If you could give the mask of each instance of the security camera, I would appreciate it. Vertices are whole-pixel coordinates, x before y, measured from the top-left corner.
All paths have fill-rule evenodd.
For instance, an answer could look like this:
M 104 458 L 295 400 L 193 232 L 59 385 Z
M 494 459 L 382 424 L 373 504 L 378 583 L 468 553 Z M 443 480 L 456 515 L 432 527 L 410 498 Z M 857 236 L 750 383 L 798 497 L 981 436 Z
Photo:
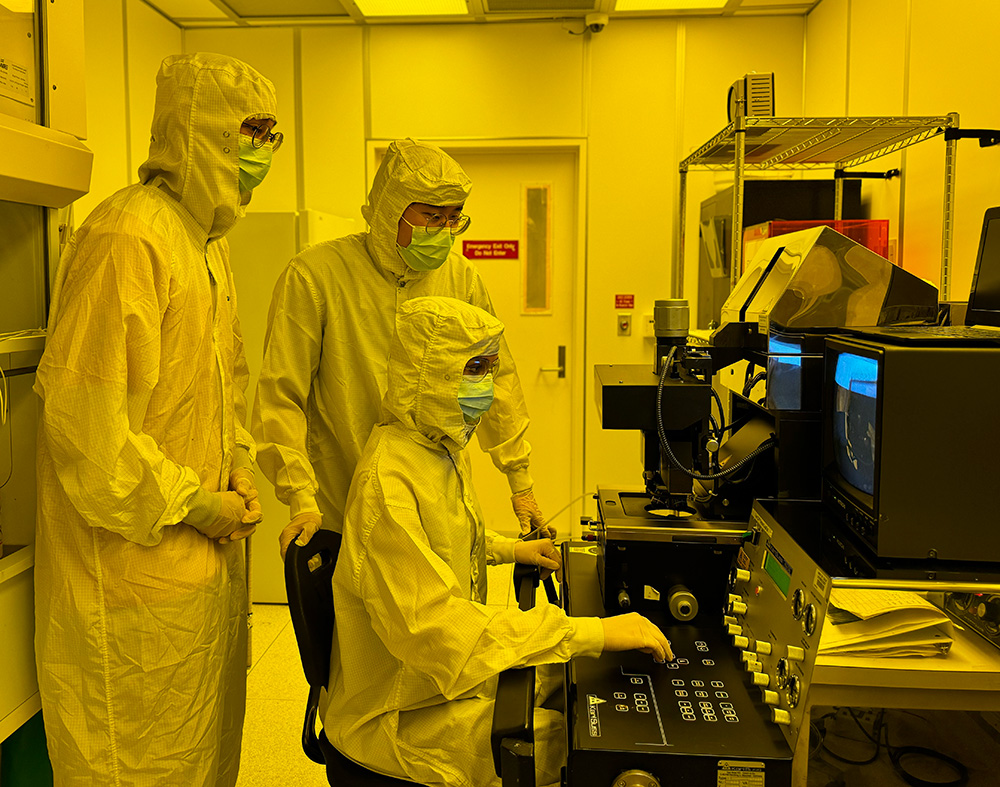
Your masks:
M 601 32 L 606 26 L 609 20 L 608 14 L 602 13 L 590 13 L 585 16 L 585 22 L 586 30 L 594 34 Z

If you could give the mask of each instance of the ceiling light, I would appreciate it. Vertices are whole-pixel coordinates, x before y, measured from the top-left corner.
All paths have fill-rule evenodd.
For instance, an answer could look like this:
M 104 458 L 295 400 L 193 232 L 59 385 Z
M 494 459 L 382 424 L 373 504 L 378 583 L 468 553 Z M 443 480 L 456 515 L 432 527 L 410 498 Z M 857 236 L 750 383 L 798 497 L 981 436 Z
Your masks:
M 659 11 L 682 10 L 717 10 L 726 6 L 728 0 L 616 0 L 615 11 Z
M 440 15 L 466 15 L 468 11 L 466 0 L 354 0 L 355 5 L 364 16 L 395 16 Z

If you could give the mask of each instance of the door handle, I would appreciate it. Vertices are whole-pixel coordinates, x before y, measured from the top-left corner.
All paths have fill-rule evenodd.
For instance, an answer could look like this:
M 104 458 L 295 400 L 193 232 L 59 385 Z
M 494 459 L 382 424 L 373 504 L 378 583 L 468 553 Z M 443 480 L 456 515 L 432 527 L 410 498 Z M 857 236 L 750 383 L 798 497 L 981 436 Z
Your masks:
M 542 367 L 538 370 L 541 372 L 557 372 L 559 378 L 565 378 L 566 366 L 566 345 L 558 345 L 558 367 Z

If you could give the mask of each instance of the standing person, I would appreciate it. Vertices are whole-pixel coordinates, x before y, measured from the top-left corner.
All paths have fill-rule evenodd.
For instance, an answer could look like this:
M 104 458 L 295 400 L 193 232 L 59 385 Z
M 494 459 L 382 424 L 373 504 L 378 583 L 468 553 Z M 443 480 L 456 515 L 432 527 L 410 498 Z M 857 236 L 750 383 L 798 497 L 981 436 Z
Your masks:
M 251 427 L 258 444 L 258 464 L 275 487 L 277 498 L 290 507 L 291 520 L 280 536 L 282 557 L 293 538 L 303 545 L 322 525 L 341 531 L 349 485 L 357 462 L 379 414 L 379 404 L 385 392 L 388 350 L 397 311 L 409 298 L 431 295 L 453 297 L 494 313 L 485 285 L 473 264 L 452 250 L 453 238 L 468 229 L 470 218 L 462 214 L 472 183 L 456 161 L 434 146 L 408 139 L 392 142 L 375 176 L 363 214 L 369 226 L 368 231 L 312 246 L 291 260 L 276 284 L 269 313 L 262 368 L 257 385 Z M 479 430 L 480 444 L 509 481 L 514 509 L 523 533 L 546 524 L 534 497 L 529 469 L 528 416 L 513 361 L 505 341 L 500 347 L 501 365 L 496 380 L 496 402 Z
M 149 157 L 139 170 L 139 183 L 122 189 L 97 206 L 70 241 L 57 270 L 49 319 L 47 347 L 37 370 L 36 393 L 42 398 L 37 460 L 38 508 L 35 573 L 36 657 L 44 721 L 56 786 L 170 785 L 231 787 L 237 780 L 245 704 L 247 597 L 240 540 L 251 533 L 261 517 L 252 470 L 254 444 L 245 427 L 247 373 L 226 237 L 266 173 L 282 135 L 274 133 L 276 102 L 273 84 L 241 61 L 217 55 L 197 54 L 166 57 L 158 73 Z
M 444 787 L 484 787 L 500 784 L 494 772 L 490 740 L 497 674 L 512 667 L 547 666 L 536 701 L 543 700 L 555 665 L 576 657 L 596 657 L 605 651 L 642 650 L 662 661 L 673 658 L 669 643 L 660 630 L 637 612 L 603 619 L 569 617 L 560 607 L 544 603 L 529 611 L 486 606 L 487 564 L 518 562 L 558 571 L 561 557 L 550 539 L 519 541 L 486 532 L 464 448 L 490 408 L 504 326 L 492 315 L 455 299 L 428 297 L 410 300 L 400 308 L 388 360 L 388 379 L 380 423 L 372 431 L 352 482 L 333 584 L 336 619 L 332 647 L 329 701 L 324 716 L 324 733 L 343 754 L 374 770 L 423 784 Z M 535 709 L 534 753 L 538 785 L 556 783 L 566 755 L 561 713 L 540 706 Z

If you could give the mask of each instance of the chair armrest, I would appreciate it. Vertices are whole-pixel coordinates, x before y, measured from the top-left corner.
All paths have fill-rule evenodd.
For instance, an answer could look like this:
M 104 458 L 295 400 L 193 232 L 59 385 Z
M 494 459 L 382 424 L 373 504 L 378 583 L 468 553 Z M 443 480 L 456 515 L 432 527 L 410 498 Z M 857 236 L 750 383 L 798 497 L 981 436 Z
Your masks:
M 502 778 L 504 787 L 534 787 L 533 727 L 535 677 L 535 667 L 508 669 L 499 675 L 494 710 L 491 743 L 496 774 Z M 535 591 L 539 582 L 539 573 L 537 567 L 516 564 L 514 568 L 514 588 L 519 608 L 526 611 L 534 607 Z

